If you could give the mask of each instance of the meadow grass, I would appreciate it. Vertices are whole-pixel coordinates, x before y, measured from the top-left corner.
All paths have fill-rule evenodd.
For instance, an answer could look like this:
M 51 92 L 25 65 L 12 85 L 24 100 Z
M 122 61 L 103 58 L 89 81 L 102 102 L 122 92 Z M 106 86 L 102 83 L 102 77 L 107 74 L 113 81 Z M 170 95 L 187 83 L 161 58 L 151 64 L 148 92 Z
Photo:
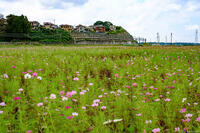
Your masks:
M 144 47 L 116 46 L 91 46 L 79 47 L 75 46 L 71 47 L 58 46 L 14 47 L 9 48 L 5 47 L 0 48 L 0 132 L 3 133 L 66 133 L 70 132 L 79 133 L 85 132 L 98 133 L 123 132 L 148 132 L 171 132 L 194 131 L 200 131 L 200 47 L 196 46 L 192 47 L 187 46 L 183 47 L 166 46 Z

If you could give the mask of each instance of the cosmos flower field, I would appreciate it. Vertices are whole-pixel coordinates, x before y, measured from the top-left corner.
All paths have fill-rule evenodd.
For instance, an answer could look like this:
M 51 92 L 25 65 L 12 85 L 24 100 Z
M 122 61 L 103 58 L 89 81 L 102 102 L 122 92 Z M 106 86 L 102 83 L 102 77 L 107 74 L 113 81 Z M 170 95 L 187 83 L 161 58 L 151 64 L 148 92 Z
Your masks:
M 108 46 L 91 46 L 79 47 L 49 46 L 37 46 L 32 47 L 16 47 L 10 48 L 4 47 L 0 48 L 0 133 L 71 133 L 78 133 L 89 132 L 93 133 L 128 132 L 126 133 L 141 132 L 145 133 L 154 132 L 172 132 L 195 131 L 200 131 L 200 47 L 196 46 L 192 47 L 187 46 L 181 47 L 170 46 L 162 47 L 157 46 L 153 47 Z

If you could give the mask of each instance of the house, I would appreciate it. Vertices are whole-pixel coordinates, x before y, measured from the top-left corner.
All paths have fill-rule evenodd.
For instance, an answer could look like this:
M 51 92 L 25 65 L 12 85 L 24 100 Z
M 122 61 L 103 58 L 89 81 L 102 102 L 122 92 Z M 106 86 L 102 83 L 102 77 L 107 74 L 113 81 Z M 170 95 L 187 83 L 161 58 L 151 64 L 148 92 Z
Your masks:
M 5 31 L 6 26 L 7 22 L 6 19 L 2 18 L 0 18 L 0 33 L 4 31 Z
M 72 25 L 62 24 L 64 25 L 60 25 L 60 28 L 66 31 L 71 32 L 73 30 L 73 26 Z
M 40 25 L 40 23 L 36 21 L 31 21 L 29 22 L 33 31 L 34 30 L 35 30 L 39 29 Z
M 88 28 L 87 27 L 82 25 L 78 25 L 77 27 L 76 25 L 75 31 L 82 32 L 87 32 L 88 30 Z
M 58 27 L 58 26 L 50 22 L 44 22 L 44 27 L 47 29 L 57 29 Z
M 96 32 L 99 33 L 104 33 L 105 31 L 105 27 L 102 25 L 97 25 L 94 27 Z
M 116 26 L 114 25 L 110 25 L 110 28 L 109 26 L 110 31 L 115 31 L 116 30 Z
M 93 32 L 95 31 L 94 26 L 92 25 L 87 27 L 88 29 L 88 31 Z

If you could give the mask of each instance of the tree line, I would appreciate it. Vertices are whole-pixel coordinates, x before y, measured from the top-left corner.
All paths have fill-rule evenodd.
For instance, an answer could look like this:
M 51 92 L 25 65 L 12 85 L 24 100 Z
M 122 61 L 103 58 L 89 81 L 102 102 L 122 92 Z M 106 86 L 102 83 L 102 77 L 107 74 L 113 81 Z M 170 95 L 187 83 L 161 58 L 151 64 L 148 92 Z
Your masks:
M 40 26 L 38 30 L 32 30 L 31 27 L 30 22 L 29 22 L 27 17 L 23 15 L 19 16 L 10 14 L 11 15 L 6 16 L 6 19 L 2 18 L 0 20 L 0 41 L 27 41 L 46 42 L 61 42 L 70 43 L 72 42 L 72 38 L 68 32 L 61 29 L 60 28 L 56 29 L 47 29 L 41 26 Z

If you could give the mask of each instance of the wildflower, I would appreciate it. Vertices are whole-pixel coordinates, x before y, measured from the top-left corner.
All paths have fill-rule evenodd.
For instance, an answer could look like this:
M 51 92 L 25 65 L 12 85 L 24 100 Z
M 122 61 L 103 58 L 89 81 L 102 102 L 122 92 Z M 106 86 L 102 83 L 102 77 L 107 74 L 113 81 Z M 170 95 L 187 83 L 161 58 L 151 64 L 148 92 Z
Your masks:
M 60 114 L 60 116 L 66 116 L 64 114 Z
M 31 75 L 34 77 L 38 76 L 37 75 L 37 73 L 35 72 Z
M 14 97 L 13 99 L 14 101 L 19 100 L 20 100 L 20 97 Z
M 38 103 L 37 105 L 38 107 L 43 106 L 43 103 Z
M 200 122 L 200 115 L 196 120 L 199 122 Z
M 182 113 L 186 112 L 186 108 L 182 109 L 178 112 Z
M 122 121 L 122 119 L 114 119 L 113 122 L 117 122 Z
M 100 99 L 95 99 L 97 100 L 93 100 L 93 103 L 99 103 L 100 101 Z
M 104 110 L 106 109 L 106 106 L 102 106 L 101 109 Z
M 42 77 L 40 76 L 37 77 L 38 80 L 42 80 Z
M 74 116 L 69 116 L 67 117 L 65 118 L 67 119 L 73 119 Z
M 154 88 L 154 90 L 157 90 L 159 88 Z
M 12 66 L 12 68 L 16 68 L 16 66 Z
M 104 96 L 100 95 L 97 97 L 101 98 Z
M 32 130 L 28 130 L 27 133 L 32 133 Z
M 22 92 L 24 90 L 21 88 L 17 90 L 20 92 Z
M 89 83 L 89 86 L 93 86 L 93 83 Z
M 75 81 L 78 81 L 80 79 L 76 77 L 72 79 Z
M 50 99 L 56 99 L 56 95 L 55 94 L 51 94 L 50 97 Z
M 156 128 L 151 131 L 154 133 L 160 132 L 160 128 Z
M 60 95 L 64 95 L 65 91 L 60 91 L 59 93 Z
M 186 99 L 187 101 L 187 98 L 183 98 L 182 101 L 183 104 Z
M 5 102 L 1 102 L 0 105 L 1 106 L 6 106 Z
M 81 91 L 80 94 L 80 95 L 84 95 L 86 93 Z
M 69 99 L 66 97 L 62 97 L 62 101 L 67 101 Z
M 60 83 L 63 85 L 64 85 L 64 83 Z
M 0 110 L 0 114 L 3 114 L 3 111 Z
M 83 106 L 82 109 L 86 110 L 85 109 L 87 108 Z
M 188 117 L 186 118 L 191 117 L 194 115 L 192 114 L 186 114 L 185 117 Z
M 155 99 L 156 102 L 161 100 L 159 99 Z
M 143 114 L 136 114 L 136 116 L 141 116 Z
M 78 93 L 76 91 L 72 91 L 71 94 L 74 95 Z
M 70 106 L 66 106 L 65 109 L 70 109 Z
M 8 75 L 6 74 L 3 75 L 4 78 L 8 78 Z
M 175 128 L 175 132 L 177 132 L 181 130 L 179 129 L 181 128 L 177 127 Z
M 67 92 L 66 95 L 68 97 L 72 97 L 72 93 L 71 92 Z
M 137 83 L 134 83 L 131 85 L 136 87 L 137 85 Z
M 130 89 L 129 88 L 131 87 L 127 85 L 126 88 Z
M 71 114 L 74 116 L 78 116 L 78 113 L 75 112 Z
M 171 99 L 167 98 L 165 99 L 163 100 L 165 101 L 171 101 Z
M 29 70 L 27 72 L 31 73 L 33 71 Z
M 26 79 L 30 79 L 31 77 L 32 76 L 28 73 L 24 75 L 25 80 Z
M 95 107 L 99 105 L 98 103 L 93 103 L 92 106 Z
M 113 76 L 117 77 L 120 75 L 116 74 Z
M 146 124 L 151 123 L 153 122 L 150 120 L 146 120 L 145 122 Z

